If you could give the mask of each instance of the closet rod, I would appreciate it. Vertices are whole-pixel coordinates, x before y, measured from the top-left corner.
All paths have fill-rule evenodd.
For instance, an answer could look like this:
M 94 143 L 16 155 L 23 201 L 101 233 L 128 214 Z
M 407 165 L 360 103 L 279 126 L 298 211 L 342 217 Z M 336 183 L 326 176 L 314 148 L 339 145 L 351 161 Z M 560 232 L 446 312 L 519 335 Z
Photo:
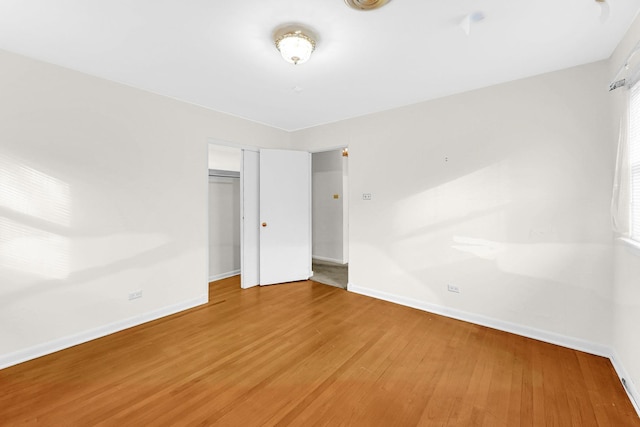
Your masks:
M 209 177 L 217 177 L 236 178 L 240 178 L 240 172 L 236 171 L 221 170 L 215 169 L 209 169 Z

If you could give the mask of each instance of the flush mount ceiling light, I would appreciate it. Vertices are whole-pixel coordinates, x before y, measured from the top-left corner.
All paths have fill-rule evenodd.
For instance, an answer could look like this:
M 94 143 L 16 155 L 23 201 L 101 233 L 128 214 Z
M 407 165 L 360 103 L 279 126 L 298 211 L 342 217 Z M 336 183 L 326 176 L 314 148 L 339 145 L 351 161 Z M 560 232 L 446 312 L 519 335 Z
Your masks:
M 305 34 L 300 30 L 295 30 L 297 31 L 288 32 L 282 35 L 275 40 L 276 47 L 280 52 L 283 58 L 287 61 L 296 65 L 304 63 L 310 58 L 311 54 L 315 49 L 315 41 L 309 36 Z
M 379 8 L 387 4 L 390 0 L 345 0 L 345 3 L 350 7 L 354 9 L 361 10 L 371 10 Z

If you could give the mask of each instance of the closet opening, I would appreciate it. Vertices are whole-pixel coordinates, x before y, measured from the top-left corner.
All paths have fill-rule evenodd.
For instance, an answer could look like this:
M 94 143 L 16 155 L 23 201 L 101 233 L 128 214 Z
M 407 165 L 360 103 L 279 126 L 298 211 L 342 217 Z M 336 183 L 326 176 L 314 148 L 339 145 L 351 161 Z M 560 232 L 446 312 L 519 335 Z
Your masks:
M 241 226 L 240 203 L 240 166 L 241 150 L 236 148 L 209 144 L 208 210 L 209 214 L 208 234 L 209 250 L 209 282 L 216 281 L 241 274 Z

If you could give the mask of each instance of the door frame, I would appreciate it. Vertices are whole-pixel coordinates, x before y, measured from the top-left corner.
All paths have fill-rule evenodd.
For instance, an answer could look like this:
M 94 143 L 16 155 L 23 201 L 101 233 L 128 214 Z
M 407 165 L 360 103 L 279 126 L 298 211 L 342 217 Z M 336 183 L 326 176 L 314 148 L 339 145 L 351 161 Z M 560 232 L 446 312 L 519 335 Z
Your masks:
M 240 150 L 245 150 L 259 153 L 261 148 L 257 146 L 242 144 L 223 140 L 215 138 L 206 138 L 206 159 L 208 159 L 208 150 L 209 145 L 215 145 L 236 148 Z M 347 244 L 346 257 L 348 262 L 350 259 L 350 229 L 349 225 L 350 217 L 350 212 L 349 205 L 350 195 L 348 192 L 350 189 L 347 182 L 347 187 L 343 198 L 345 202 L 345 207 L 347 211 L 345 215 L 345 223 L 348 229 L 344 236 Z M 338 150 L 349 149 L 348 143 L 334 146 L 305 150 L 310 154 Z M 208 289 L 209 265 L 208 266 L 209 254 L 209 243 L 207 237 L 206 254 L 207 259 L 205 277 L 207 277 L 207 291 Z M 206 204 L 207 230 L 205 230 L 208 237 L 209 217 L 208 209 L 209 201 L 208 187 L 206 187 Z M 205 174 L 208 184 L 208 160 L 207 161 Z M 243 225 L 241 228 L 241 244 L 242 246 L 243 234 Z M 241 212 L 243 212 L 243 197 L 241 197 Z M 241 258 L 245 256 L 241 245 Z M 245 260 L 241 259 L 241 275 L 242 273 L 242 266 Z M 274 148 L 277 149 L 291 149 L 289 148 Z M 241 193 L 244 191 L 241 186 Z M 312 191 L 310 196 L 313 197 Z M 268 147 L 262 147 L 266 149 Z
M 211 138 L 206 138 L 206 146 L 207 150 L 206 154 L 206 168 L 207 184 L 208 182 L 209 171 L 208 158 L 208 150 L 210 145 L 214 145 L 238 149 L 239 151 L 246 150 L 244 151 L 260 152 L 260 148 L 255 146 L 247 145 Z M 243 196 L 244 190 L 241 184 L 240 193 L 241 231 L 240 239 L 241 251 L 240 273 L 242 276 L 242 270 L 244 263 L 244 246 L 243 242 L 244 238 L 244 222 L 242 216 L 244 212 L 244 198 Z M 206 260 L 207 294 L 208 296 L 209 260 L 210 253 L 209 252 L 210 242 L 208 241 L 209 229 L 209 194 L 208 187 L 206 187 L 206 203 L 207 231 Z M 240 178 L 242 182 L 243 177 L 242 170 L 240 172 Z
M 350 189 L 348 180 L 349 172 L 347 165 L 346 183 L 345 183 L 343 174 L 343 200 L 344 204 L 343 211 L 343 261 L 348 265 L 350 258 L 350 247 L 349 243 L 350 239 L 350 228 L 349 224 L 350 218 L 350 208 L 349 203 L 350 197 L 349 193 Z M 313 158 L 313 154 L 334 151 L 349 149 L 349 145 L 345 144 L 336 146 L 320 148 L 308 151 L 310 152 Z M 313 191 L 310 196 L 313 198 Z M 315 219 L 312 215 L 312 221 Z M 313 221 L 312 223 L 312 231 L 313 229 Z

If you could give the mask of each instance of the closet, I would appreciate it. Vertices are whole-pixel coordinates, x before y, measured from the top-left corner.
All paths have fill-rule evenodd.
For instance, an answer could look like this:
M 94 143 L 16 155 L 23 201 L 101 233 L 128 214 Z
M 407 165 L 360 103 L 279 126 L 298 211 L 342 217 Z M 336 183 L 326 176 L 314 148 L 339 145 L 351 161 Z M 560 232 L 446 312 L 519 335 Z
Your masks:
M 224 147 L 210 146 L 209 177 L 208 181 L 209 219 L 208 227 L 209 241 L 209 282 L 240 274 L 241 268 L 241 252 L 240 241 L 241 237 L 240 192 L 239 150 L 235 150 Z

